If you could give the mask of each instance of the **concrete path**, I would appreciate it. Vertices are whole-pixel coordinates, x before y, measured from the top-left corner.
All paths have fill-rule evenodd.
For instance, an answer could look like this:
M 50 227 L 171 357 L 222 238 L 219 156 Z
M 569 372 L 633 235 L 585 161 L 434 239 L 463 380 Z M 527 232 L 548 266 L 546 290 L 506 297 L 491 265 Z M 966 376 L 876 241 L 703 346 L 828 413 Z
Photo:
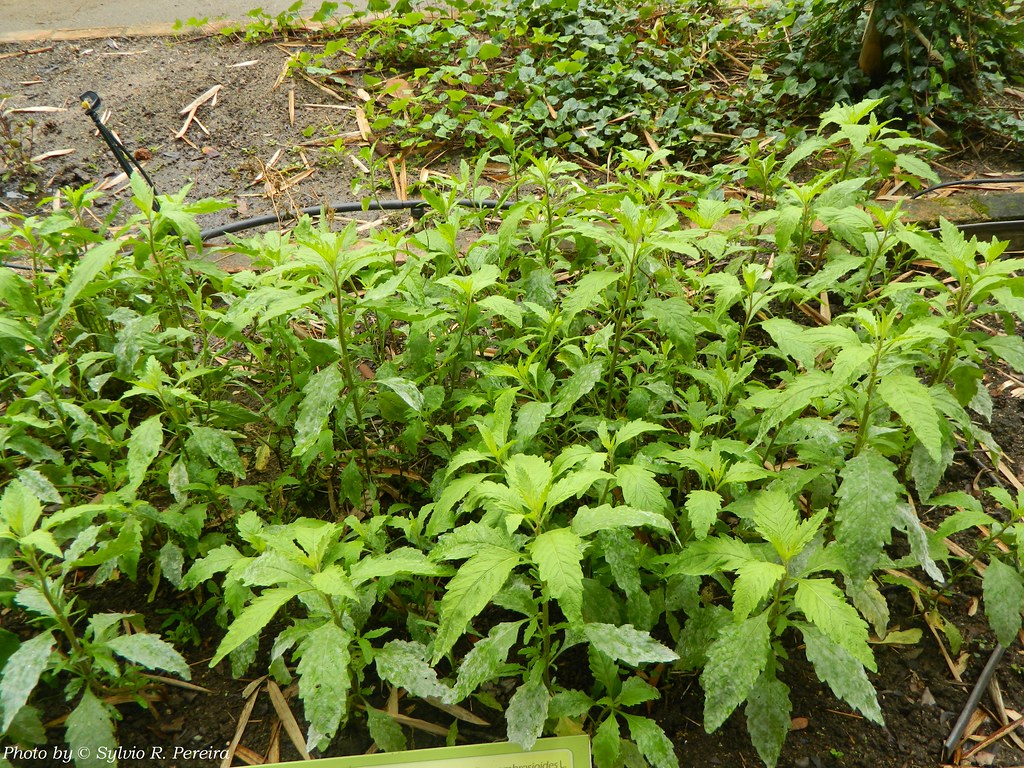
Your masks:
M 269 15 L 277 15 L 291 6 L 295 0 L 0 0 L 0 41 L 29 41 L 72 36 L 59 34 L 64 32 L 111 29 L 123 34 L 125 30 L 153 34 L 163 30 L 169 31 L 174 22 L 197 18 L 242 20 L 252 8 L 261 7 Z M 320 8 L 320 0 L 305 0 L 301 15 L 308 17 Z

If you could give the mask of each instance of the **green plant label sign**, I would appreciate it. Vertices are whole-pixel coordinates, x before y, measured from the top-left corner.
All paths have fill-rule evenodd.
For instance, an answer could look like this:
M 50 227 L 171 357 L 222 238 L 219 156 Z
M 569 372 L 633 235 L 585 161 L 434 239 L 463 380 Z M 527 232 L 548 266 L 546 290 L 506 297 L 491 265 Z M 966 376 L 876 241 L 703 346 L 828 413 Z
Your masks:
M 590 741 L 586 735 L 539 739 L 531 750 L 525 750 L 511 743 L 501 743 L 474 745 L 327 758 L 311 761 L 322 764 L 316 768 L 369 768 L 373 766 L 392 766 L 403 768 L 591 768 Z M 312 765 L 310 761 L 279 764 L 283 767 L 288 766 L 307 768 Z

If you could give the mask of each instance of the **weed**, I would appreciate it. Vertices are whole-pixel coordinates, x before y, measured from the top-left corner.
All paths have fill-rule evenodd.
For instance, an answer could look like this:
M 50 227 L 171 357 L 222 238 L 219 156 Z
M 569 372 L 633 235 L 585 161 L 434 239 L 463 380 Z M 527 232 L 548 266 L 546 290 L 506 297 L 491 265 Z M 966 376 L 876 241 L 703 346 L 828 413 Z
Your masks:
M 33 160 L 34 133 L 35 123 L 32 119 L 22 122 L 15 119 L 10 110 L 5 109 L 8 98 L 0 95 L 0 160 L 3 164 L 0 168 L 0 181 L 16 181 L 21 191 L 30 194 L 36 190 L 36 177 L 43 169 Z
M 1020 500 L 992 491 L 1008 515 L 1000 522 L 966 494 L 934 497 L 958 444 L 995 453 L 984 367 L 992 359 L 1024 371 L 1024 341 L 984 330 L 1022 320 L 1020 260 L 1003 258 L 1003 245 L 968 239 L 947 223 L 927 234 L 867 200 L 885 174 L 928 178 L 924 144 L 875 119 L 872 101 L 827 110 L 817 131 L 783 158 L 752 147 L 740 163 L 703 175 L 663 167 L 666 152 L 625 151 L 602 184 L 587 184 L 571 162 L 535 154 L 506 154 L 518 182 L 499 221 L 455 201 L 496 195 L 482 179 L 488 158 L 462 164 L 448 186 L 423 190 L 429 207 L 417 229 L 359 234 L 323 221 L 236 242 L 253 268 L 225 275 L 199 241 L 196 215 L 219 205 L 166 195 L 156 210 L 149 187 L 135 183 L 131 222 L 96 233 L 83 225 L 95 192 L 68 190 L 69 205 L 44 217 L 8 217 L 0 254 L 37 267 L 31 274 L 0 268 L 1 470 L 7 487 L 0 505 L 4 600 L 39 620 L 43 633 L 23 641 L 0 633 L 0 646 L 39 671 L 23 685 L 7 663 L 0 689 L 5 725 L 14 724 L 45 669 L 72 679 L 84 713 L 72 720 L 112 739 L 103 686 L 136 686 L 147 663 L 179 672 L 178 656 L 154 636 L 120 631 L 122 618 L 81 618 L 72 607 L 80 571 L 99 584 L 119 573 L 183 592 L 205 587 L 175 639 L 188 643 L 196 617 L 209 610 L 226 629 L 214 657 L 240 674 L 254 663 L 262 635 L 273 635 L 265 670 L 281 683 L 297 680 L 313 747 L 326 748 L 355 711 L 364 710 L 371 735 L 383 749 L 404 746 L 400 724 L 374 705 L 370 678 L 449 705 L 487 696 L 491 683 L 506 683 L 508 736 L 526 747 L 550 730 L 591 733 L 597 768 L 638 763 L 677 768 L 672 742 L 640 706 L 659 698 L 663 664 L 700 674 L 706 727 L 713 732 L 742 706 L 752 742 L 767 766 L 777 764 L 791 721 L 787 666 L 800 653 L 838 697 L 877 724 L 883 715 L 868 675 L 876 667 L 867 632 L 885 636 L 891 621 L 882 583 L 904 586 L 953 645 L 961 639 L 936 611 L 937 595 L 971 570 L 937 554 L 936 539 L 984 523 L 985 611 L 998 639 L 1008 642 L 1020 626 L 1020 568 L 995 545 L 1016 542 Z M 934 535 L 921 525 L 915 503 L 953 510 Z M 743 176 L 766 194 L 756 204 L 724 195 Z M 582 687 L 563 671 L 569 659 L 584 659 L 590 678 Z M 805 160 L 836 166 L 797 182 L 793 167 Z M 490 126 L 505 153 L 515 153 L 515 131 Z M 812 299 L 829 304 L 830 316 L 800 311 Z

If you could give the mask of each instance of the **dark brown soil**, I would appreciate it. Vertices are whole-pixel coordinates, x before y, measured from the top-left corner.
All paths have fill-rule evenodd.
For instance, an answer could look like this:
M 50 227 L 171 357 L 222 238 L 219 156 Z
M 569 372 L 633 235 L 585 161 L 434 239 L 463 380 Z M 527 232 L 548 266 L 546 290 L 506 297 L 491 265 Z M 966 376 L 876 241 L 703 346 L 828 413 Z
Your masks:
M 107 181 L 121 172 L 78 105 L 81 92 L 97 90 L 111 113 L 108 123 L 132 151 L 145 149 L 152 158 L 144 162 L 162 193 L 193 183 L 189 198 L 224 197 L 236 208 L 206 218 L 208 227 L 240 217 L 350 197 L 353 179 L 369 185 L 371 179 L 345 154 L 334 154 L 309 142 L 334 136 L 350 142 L 357 132 L 353 108 L 360 103 L 354 88 L 337 87 L 342 102 L 302 80 L 287 79 L 274 88 L 288 56 L 302 48 L 268 44 L 249 46 L 221 40 L 125 39 L 55 44 L 51 50 L 0 59 L 0 94 L 9 94 L 8 108 L 57 107 L 64 111 L 17 113 L 16 120 L 35 119 L 33 156 L 67 148 L 74 153 L 43 160 L 36 192 L 26 193 L 19 178 L 0 183 L 0 206 L 30 211 L 34 199 L 68 185 Z M 783 674 L 792 694 L 794 724 L 779 765 L 790 768 L 922 768 L 943 764 L 942 745 L 994 643 L 981 614 L 968 615 L 978 583 L 967 578 L 961 595 L 942 610 L 961 629 L 969 659 L 962 683 L 955 681 L 921 615 L 905 594 L 896 593 L 895 624 L 925 630 L 917 646 L 876 646 L 879 673 L 873 677 L 887 722 L 885 729 L 867 722 L 830 694 L 795 648 Z M 243 691 L 252 680 L 233 680 L 225 664 L 207 668 L 222 632 L 209 615 L 198 624 L 199 643 L 183 647 L 202 692 L 155 685 L 150 710 L 125 705 L 118 735 L 127 755 L 121 766 L 210 766 L 220 761 L 201 757 L 173 759 L 174 747 L 223 749 L 233 737 L 245 703 Z M 651 710 L 675 744 L 682 766 L 760 766 L 738 712 L 716 734 L 706 735 L 702 726 L 703 695 L 696 677 L 671 674 L 663 684 L 663 697 Z M 160 591 L 150 604 L 145 586 L 122 583 L 91 596 L 93 610 L 134 610 L 145 614 L 149 631 L 160 631 L 167 612 L 180 608 L 178 595 Z M 989 383 L 997 406 L 992 432 L 1007 453 L 1012 472 L 1024 469 L 1024 405 L 996 374 Z M 260 694 L 240 744 L 263 756 L 278 742 L 281 760 L 297 758 L 266 694 Z M 1004 658 L 997 675 L 1006 708 L 1024 711 L 1024 652 L 1014 646 Z M 185 120 L 179 110 L 217 83 L 222 85 L 216 106 L 205 104 L 196 113 L 210 135 L 193 126 L 187 135 L 195 146 L 174 138 Z M 1008 766 L 1024 764 L 1024 755 L 1004 738 L 963 764 Z M 369 747 L 363 719 L 357 713 L 327 754 L 353 754 Z M 960 156 L 955 162 L 957 172 L 1014 172 L 1018 168 Z M 448 727 L 450 717 L 423 704 L 403 704 L 403 713 Z M 962 461 L 949 475 L 952 487 L 971 489 L 978 467 Z M 67 712 L 57 696 L 40 702 L 54 719 Z M 278 150 L 284 151 L 265 183 L 256 179 Z M 436 738 L 411 730 L 412 746 L 434 745 Z M 63 730 L 56 724 L 50 731 L 52 745 L 62 744 Z M 301 703 L 293 695 L 288 702 L 302 726 Z M 281 189 L 309 167 L 314 171 L 299 184 Z M 389 173 L 375 180 L 384 191 L 392 187 Z M 991 717 L 977 732 L 989 734 L 997 727 Z M 294 90 L 295 122 L 289 118 L 289 90 Z M 488 737 L 502 739 L 503 727 L 498 723 Z M 327 109 L 308 105 L 326 103 L 348 109 Z M 20 53 L 9 45 L 0 55 Z M 112 199 L 125 199 L 124 186 Z
M 56 108 L 61 111 L 15 112 L 11 120 L 24 126 L 33 121 L 31 156 L 70 149 L 72 153 L 42 160 L 35 191 L 25 190 L 24 179 L 12 178 L 0 184 L 0 206 L 26 211 L 39 196 L 52 195 L 63 185 L 108 184 L 118 193 L 105 198 L 104 206 L 128 197 L 120 168 L 81 106 L 81 94 L 92 90 L 101 96 L 107 124 L 141 162 L 161 193 L 170 194 L 191 183 L 188 199 L 224 198 L 233 204 L 233 210 L 203 216 L 202 227 L 214 226 L 240 218 L 352 198 L 353 179 L 368 187 L 371 179 L 351 161 L 351 150 L 360 142 L 353 110 L 360 100 L 340 85 L 337 98 L 296 77 L 277 82 L 290 56 L 319 46 L 275 43 L 248 45 L 224 39 L 148 38 L 55 43 L 51 49 L 0 59 L 0 96 L 7 95 L 6 109 Z M 215 85 L 221 85 L 215 105 L 210 101 L 197 108 L 196 117 L 209 133 L 193 122 L 182 140 L 175 138 L 186 120 L 180 111 Z M 388 197 L 392 181 L 386 167 L 378 182 Z M 0 55 L 19 53 L 18 47 L 0 45 Z M 344 153 L 323 150 L 339 139 Z M 265 173 L 278 150 L 282 153 Z M 289 102 L 294 99 L 294 123 Z M 310 168 L 312 173 L 296 182 Z

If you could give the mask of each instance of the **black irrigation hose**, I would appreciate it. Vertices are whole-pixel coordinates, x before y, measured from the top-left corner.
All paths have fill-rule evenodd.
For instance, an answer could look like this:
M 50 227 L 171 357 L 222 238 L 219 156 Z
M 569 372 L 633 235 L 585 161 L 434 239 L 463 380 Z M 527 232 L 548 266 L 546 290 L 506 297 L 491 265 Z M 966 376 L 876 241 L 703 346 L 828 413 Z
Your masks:
M 203 242 L 226 235 L 262 226 L 292 221 L 303 215 L 320 215 L 325 212 L 344 213 L 355 213 L 365 211 L 380 211 L 412 210 L 414 215 L 430 205 L 425 199 L 411 199 L 409 200 L 394 200 L 355 202 L 351 201 L 320 206 L 310 206 L 293 213 L 287 213 L 283 215 L 271 214 L 254 217 L 201 231 L 200 236 Z M 459 199 L 455 204 L 460 206 L 483 209 L 509 209 L 514 203 L 487 199 L 483 200 Z
M 93 91 L 87 91 L 80 96 L 82 107 L 94 123 L 104 141 L 127 176 L 132 176 L 136 170 L 140 173 L 149 185 L 154 194 L 153 209 L 159 212 L 159 204 L 155 197 L 157 193 L 155 184 L 146 172 L 124 145 L 103 122 L 99 112 L 102 102 L 101 97 Z

